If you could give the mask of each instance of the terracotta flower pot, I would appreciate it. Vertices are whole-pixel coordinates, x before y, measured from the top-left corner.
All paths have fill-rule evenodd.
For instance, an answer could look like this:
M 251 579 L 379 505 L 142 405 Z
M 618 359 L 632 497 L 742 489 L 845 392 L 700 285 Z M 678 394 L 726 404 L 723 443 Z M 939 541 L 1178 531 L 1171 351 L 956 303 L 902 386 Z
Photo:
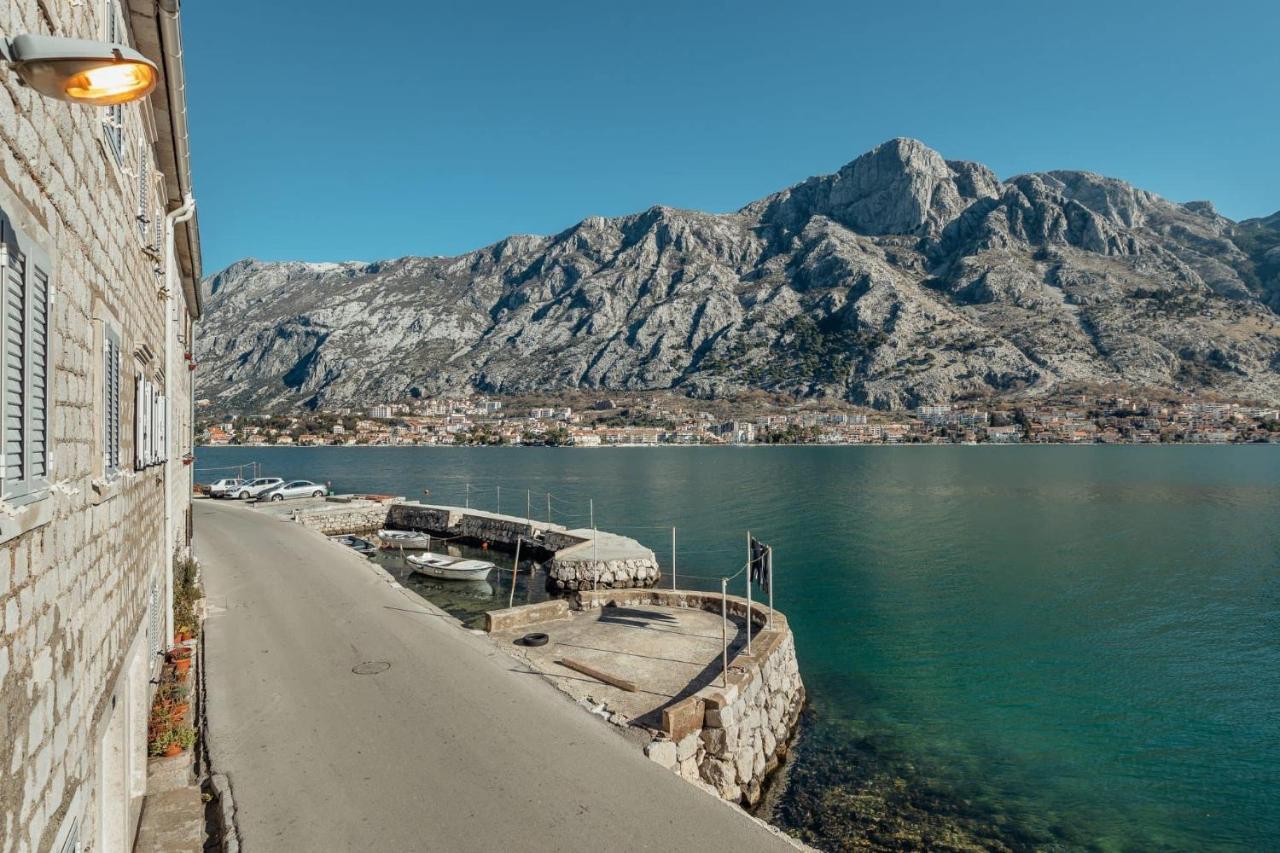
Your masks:
M 175 636 L 175 642 L 179 643 L 183 643 L 193 638 L 190 632 L 185 630 L 179 630 Z
M 188 703 L 173 704 L 169 709 L 169 717 L 173 722 L 178 723 L 184 719 L 189 707 Z
M 178 646 L 168 651 L 168 656 L 170 660 L 176 661 L 185 659 L 189 659 L 192 655 L 192 651 L 189 647 L 183 646 Z
M 164 757 L 174 757 L 182 753 L 182 747 L 176 742 L 168 745 L 164 753 Z
M 190 668 L 191 662 L 190 658 L 181 658 L 173 661 L 176 672 L 181 676 L 185 676 Z

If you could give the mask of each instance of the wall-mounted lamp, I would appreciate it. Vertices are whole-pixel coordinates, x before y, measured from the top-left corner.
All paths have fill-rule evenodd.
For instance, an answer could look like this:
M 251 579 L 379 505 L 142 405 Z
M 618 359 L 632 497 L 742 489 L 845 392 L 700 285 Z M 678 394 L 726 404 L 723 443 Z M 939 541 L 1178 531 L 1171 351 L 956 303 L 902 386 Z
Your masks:
M 159 81 L 156 65 L 136 50 L 120 44 L 58 37 L 23 34 L 10 39 L 0 38 L 0 58 L 12 64 L 24 83 L 46 97 L 97 106 L 109 106 L 137 100 L 149 94 Z

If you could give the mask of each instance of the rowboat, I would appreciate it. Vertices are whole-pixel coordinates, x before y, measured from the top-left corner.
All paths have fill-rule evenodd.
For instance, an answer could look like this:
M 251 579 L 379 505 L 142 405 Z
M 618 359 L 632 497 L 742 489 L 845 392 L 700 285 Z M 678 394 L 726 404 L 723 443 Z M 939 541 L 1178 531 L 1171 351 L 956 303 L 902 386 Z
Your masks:
M 429 534 L 416 531 L 386 530 L 379 530 L 377 536 L 382 548 L 393 550 L 401 549 L 408 550 L 429 550 L 431 545 L 431 538 Z
M 377 550 L 371 543 L 359 537 L 352 535 L 330 536 L 331 540 L 350 548 L 357 552 L 366 556 L 373 553 Z
M 492 563 L 473 559 L 456 558 L 438 554 L 427 553 L 419 555 L 413 555 L 406 558 L 413 571 L 435 578 L 447 580 L 463 580 L 470 581 L 486 579 L 489 573 L 494 567 Z

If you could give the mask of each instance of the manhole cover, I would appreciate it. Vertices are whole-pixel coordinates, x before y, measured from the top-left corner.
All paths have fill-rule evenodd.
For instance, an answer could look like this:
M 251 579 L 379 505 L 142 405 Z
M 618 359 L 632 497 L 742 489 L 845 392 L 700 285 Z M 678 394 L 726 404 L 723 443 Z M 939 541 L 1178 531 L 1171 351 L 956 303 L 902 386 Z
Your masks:
M 386 661 L 367 661 L 359 664 L 352 668 L 353 673 L 361 675 L 370 675 L 382 673 L 390 668 L 391 664 Z

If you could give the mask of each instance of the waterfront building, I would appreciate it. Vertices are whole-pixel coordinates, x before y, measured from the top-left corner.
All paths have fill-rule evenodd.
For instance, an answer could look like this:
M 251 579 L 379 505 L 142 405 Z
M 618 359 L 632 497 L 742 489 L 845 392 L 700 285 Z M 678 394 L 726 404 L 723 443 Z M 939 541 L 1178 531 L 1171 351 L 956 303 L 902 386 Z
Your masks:
M 192 332 L 200 313 L 200 248 L 192 198 L 179 19 L 156 0 L 31 0 L 0 4 L 0 34 L 50 35 L 129 44 L 158 65 L 159 86 L 141 101 L 101 109 L 39 97 L 6 67 L 0 77 L 0 269 L 3 273 L 5 346 L 0 361 L 4 434 L 0 540 L 0 849 L 129 851 L 147 783 L 147 721 L 154 679 L 173 633 L 171 597 L 175 556 L 188 554 L 190 541 Z

